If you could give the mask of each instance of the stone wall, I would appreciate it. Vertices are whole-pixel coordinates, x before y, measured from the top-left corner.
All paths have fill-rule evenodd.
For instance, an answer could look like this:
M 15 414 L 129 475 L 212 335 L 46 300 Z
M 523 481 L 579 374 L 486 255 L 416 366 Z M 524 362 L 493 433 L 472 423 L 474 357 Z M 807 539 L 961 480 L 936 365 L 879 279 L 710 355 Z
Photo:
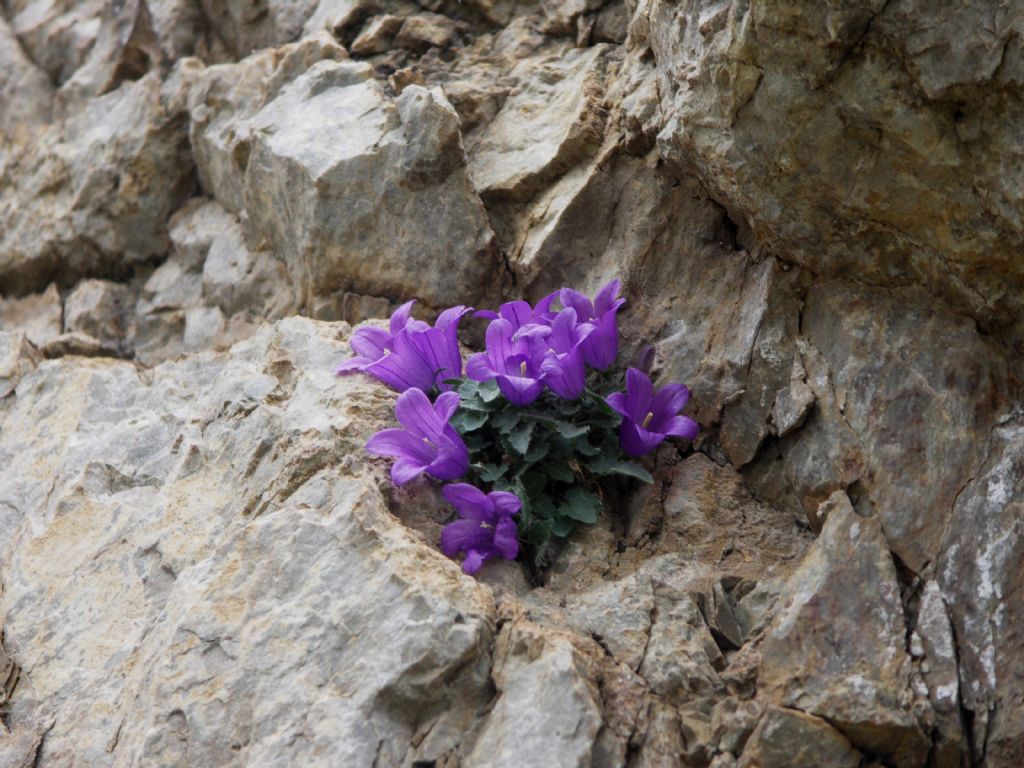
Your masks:
M 871 0 L 819 3 L 766 0 L 126 0 L 121 3 L 0 1 L 0 553 L 0 766 L 376 765 L 381 766 L 1009 767 L 1024 764 L 1024 619 L 1017 608 L 1024 578 L 1024 2 Z M 702 435 L 692 450 L 666 444 L 655 457 L 655 484 L 606 510 L 598 525 L 571 538 L 539 586 L 515 563 L 492 565 L 475 581 L 437 551 L 443 504 L 430 486 L 396 491 L 362 445 L 391 418 L 392 392 L 369 380 L 333 377 L 355 323 L 382 317 L 413 296 L 424 316 L 455 302 L 487 307 L 512 296 L 536 299 L 564 283 L 589 291 L 613 277 L 623 278 L 625 355 L 653 342 L 659 376 L 688 383 Z

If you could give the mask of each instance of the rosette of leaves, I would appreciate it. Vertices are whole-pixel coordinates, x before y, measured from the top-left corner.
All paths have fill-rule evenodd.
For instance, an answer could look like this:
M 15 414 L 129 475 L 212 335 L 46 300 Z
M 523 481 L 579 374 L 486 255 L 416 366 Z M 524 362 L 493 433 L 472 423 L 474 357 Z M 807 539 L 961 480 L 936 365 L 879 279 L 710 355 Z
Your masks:
M 470 454 L 469 476 L 475 485 L 509 491 L 521 498 L 522 506 L 517 521 L 526 556 L 535 568 L 547 567 L 559 541 L 569 535 L 578 524 L 594 524 L 608 497 L 621 495 L 633 481 L 653 482 L 646 468 L 622 454 L 618 433 L 622 417 L 589 388 L 579 399 L 567 400 L 547 391 L 527 406 L 518 406 L 501 395 L 496 381 L 479 382 L 469 379 L 450 380 L 460 397 L 460 406 L 449 423 L 461 436 Z

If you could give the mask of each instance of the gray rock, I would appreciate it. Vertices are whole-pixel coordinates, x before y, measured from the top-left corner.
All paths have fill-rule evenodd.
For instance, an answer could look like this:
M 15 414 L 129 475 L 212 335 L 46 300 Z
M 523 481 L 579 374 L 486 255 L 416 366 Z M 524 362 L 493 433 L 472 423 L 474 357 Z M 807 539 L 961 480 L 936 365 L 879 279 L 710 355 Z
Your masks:
M 943 2 L 864 0 L 839 6 L 766 2 L 663 2 L 639 3 L 632 24 L 634 45 L 649 45 L 656 61 L 664 122 L 660 140 L 666 157 L 699 173 L 772 249 L 823 274 L 853 273 L 868 281 L 893 286 L 917 283 L 955 303 L 990 328 L 1011 327 L 1020 344 L 1024 270 L 1018 258 L 1024 238 L 1019 174 L 1005 172 L 1024 155 L 1024 141 L 1014 129 L 1022 114 L 1020 66 L 1013 57 L 1024 21 L 1016 6 L 997 11 L 987 3 L 962 4 L 953 9 Z
M 399 47 L 421 52 L 433 47 L 440 48 L 446 47 L 454 38 L 456 31 L 456 25 L 452 20 L 439 14 L 416 14 L 405 19 L 393 40 Z
M 487 702 L 489 657 L 494 608 L 488 592 L 395 520 L 377 488 L 380 471 L 362 460 L 362 444 L 373 428 L 367 414 L 389 418 L 391 394 L 358 376 L 338 380 L 330 369 L 347 347 L 330 326 L 296 318 L 268 327 L 227 355 L 203 355 L 160 366 L 148 384 L 130 363 L 69 358 L 46 363 L 23 379 L 7 418 L 27 427 L 0 433 L 0 455 L 8 469 L 0 483 L 0 510 L 18 510 L 13 527 L 1 527 L 4 645 L 25 670 L 8 708 L 7 724 L 19 739 L 41 721 L 54 724 L 45 737 L 45 760 L 57 764 L 72 759 L 98 764 L 323 764 L 434 760 L 455 747 Z M 538 667 L 571 674 L 571 653 L 554 648 Z M 571 737 L 583 745 L 600 724 L 597 706 L 581 700 L 588 726 Z M 537 689 L 522 685 L 520 694 L 535 700 Z
M 51 114 L 53 87 L 46 75 L 28 58 L 7 22 L 0 16 L 0 58 L 4 63 L 0 76 L 0 104 L 4 105 L 0 113 L 0 135 L 14 135 L 16 131 L 26 132 L 48 122 Z
M 129 314 L 134 297 L 126 285 L 101 280 L 86 280 L 79 283 L 64 301 L 64 331 L 68 333 L 78 332 L 92 337 L 102 344 L 114 349 L 123 348 L 126 344 L 129 327 Z
M 349 48 L 352 54 L 362 56 L 385 52 L 391 48 L 395 40 L 395 36 L 404 24 L 401 17 L 388 14 L 383 14 L 372 18 L 364 27 Z
M 861 764 L 862 755 L 850 745 L 849 740 L 823 720 L 798 711 L 776 707 L 771 707 L 766 710 L 749 740 L 738 765 L 742 768 L 820 768 L 827 766 L 838 768 L 855 768 Z
M 52 82 L 60 84 L 68 80 L 83 63 L 95 42 L 101 26 L 101 17 L 106 4 L 100 0 L 57 0 L 53 3 L 42 0 L 12 0 L 6 3 L 6 15 L 12 29 L 19 39 L 29 59 L 46 72 Z
M 83 276 L 124 276 L 134 265 L 165 254 L 167 246 L 167 218 L 193 190 L 194 174 L 190 160 L 184 99 L 193 69 L 180 65 L 163 83 L 155 73 L 89 101 L 62 125 L 57 123 L 33 141 L 7 166 L 0 160 L 0 215 L 7 223 L 0 235 L 0 283 L 7 292 L 22 293 L 41 289 L 56 275 L 65 283 Z
M 995 765 L 1011 765 L 1024 758 L 1024 712 L 1019 705 L 1024 687 L 1018 674 L 1022 640 L 1021 617 L 1012 607 L 1024 576 L 1020 567 L 1022 542 L 1021 527 L 1024 523 L 1024 427 L 1019 416 L 996 427 L 986 447 L 986 459 L 980 471 L 958 494 L 943 542 L 943 553 L 936 566 L 936 579 L 953 626 L 960 672 L 961 705 L 973 715 L 974 758 Z
M 938 585 L 935 581 L 927 581 L 922 591 L 915 633 L 921 644 L 922 655 L 921 672 L 928 689 L 929 700 L 936 719 L 937 736 L 934 760 L 937 766 L 960 766 L 967 758 L 968 747 L 965 735 L 960 706 L 960 693 L 956 644 L 951 624 Z
M 0 399 L 5 398 L 14 391 L 22 377 L 37 366 L 40 361 L 40 356 L 23 331 L 0 331 Z M 0 680 L 5 678 L 0 662 Z
M 605 118 L 599 106 L 603 88 L 604 58 L 607 51 L 603 45 L 586 49 L 570 49 L 563 55 L 524 60 L 514 68 L 511 74 L 519 83 L 509 96 L 498 115 L 469 146 L 470 162 L 469 171 L 474 187 L 487 199 L 529 199 L 545 185 L 594 152 L 600 146 Z
M 60 294 L 56 285 L 51 283 L 43 292 L 19 298 L 0 299 L 0 330 L 10 332 L 23 332 L 29 342 L 37 346 L 42 346 L 62 332 L 63 307 Z
M 494 272 L 497 256 L 484 208 L 467 180 L 457 115 L 440 91 L 411 86 L 392 102 L 362 65 L 321 62 L 283 91 L 251 119 L 253 142 L 246 174 L 246 226 L 250 241 L 265 241 L 285 260 L 292 280 L 306 305 L 316 296 L 346 287 L 357 292 L 388 296 L 416 296 L 433 305 L 475 301 L 487 287 L 484 278 Z M 290 217 L 280 216 L 282 210 L 293 210 Z
M 318 0 L 200 0 L 204 13 L 211 27 L 224 42 L 234 58 L 242 58 L 258 49 L 277 46 L 291 42 L 299 36 L 307 21 L 316 9 Z
M 574 647 L 569 638 L 543 631 L 526 621 L 518 621 L 501 628 L 495 643 L 494 681 L 499 693 L 494 707 L 472 750 L 463 762 L 467 766 L 513 766 L 553 764 L 583 768 L 590 765 L 593 744 L 601 725 L 600 697 L 586 670 L 586 660 Z
M 782 704 L 826 719 L 854 743 L 898 766 L 924 766 L 927 754 L 926 741 L 911 711 L 910 660 L 904 649 L 905 628 L 896 572 L 877 518 L 859 518 L 848 501 L 829 512 L 821 534 L 789 581 L 779 600 L 779 608 L 763 644 L 759 688 Z

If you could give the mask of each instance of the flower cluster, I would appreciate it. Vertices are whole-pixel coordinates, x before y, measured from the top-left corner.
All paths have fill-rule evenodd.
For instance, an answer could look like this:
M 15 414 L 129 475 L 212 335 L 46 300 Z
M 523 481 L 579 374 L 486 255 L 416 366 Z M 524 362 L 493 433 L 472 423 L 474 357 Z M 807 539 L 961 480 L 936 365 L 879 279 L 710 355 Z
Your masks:
M 401 427 L 379 431 L 366 443 L 369 453 L 395 458 L 390 477 L 399 486 L 425 474 L 445 483 L 469 476 L 475 483 L 450 483 L 442 492 L 459 516 L 442 530 L 441 549 L 448 556 L 464 555 L 463 570 L 475 574 L 488 558 L 516 559 L 524 541 L 538 566 L 550 556 L 551 537 L 565 537 L 577 523 L 594 523 L 613 480 L 651 480 L 646 468 L 630 460 L 651 452 L 668 436 L 694 440 L 699 429 L 695 421 L 679 414 L 690 392 L 681 384 L 668 384 L 656 392 L 648 375 L 637 367 L 627 369 L 624 389 L 602 397 L 594 391 L 594 384 L 612 385 L 619 344 L 617 314 L 626 301 L 619 296 L 620 282 L 613 279 L 591 299 L 568 287 L 551 294 L 533 306 L 523 300 L 503 304 L 497 312 L 482 310 L 474 316 L 488 320 L 485 350 L 469 356 L 464 369 L 458 337 L 459 322 L 472 310 L 458 305 L 441 313 L 433 326 L 411 318 L 412 302 L 402 305 L 392 316 L 388 328 L 362 327 L 353 334 L 351 344 L 356 356 L 339 365 L 336 373 L 366 372 L 399 391 L 395 414 Z M 489 485 L 494 489 L 486 493 L 479 485 Z

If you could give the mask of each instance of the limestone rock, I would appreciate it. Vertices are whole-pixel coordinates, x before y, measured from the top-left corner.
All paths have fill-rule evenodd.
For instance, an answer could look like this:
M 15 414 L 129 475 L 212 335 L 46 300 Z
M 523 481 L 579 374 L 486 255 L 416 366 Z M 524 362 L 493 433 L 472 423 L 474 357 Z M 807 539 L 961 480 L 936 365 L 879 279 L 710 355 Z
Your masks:
M 867 0 L 835 6 L 771 1 L 670 3 L 661 0 L 640 6 L 632 23 L 636 45 L 649 44 L 657 64 L 664 129 L 660 137 L 666 157 L 697 169 L 771 248 L 824 274 L 853 273 L 868 281 L 893 286 L 914 282 L 956 303 L 991 328 L 1012 326 L 1020 343 L 1024 270 L 1018 257 L 1024 238 L 1019 175 L 1004 171 L 1024 155 L 1024 141 L 1013 130 L 1022 113 L 1020 65 L 1013 63 L 1024 21 L 1017 8 L 994 14 L 984 2 L 952 8 L 941 2 Z
M 240 216 L 244 213 L 243 193 L 245 172 L 251 147 L 248 120 L 286 85 L 307 70 L 313 64 L 324 59 L 345 60 L 348 54 L 325 31 L 294 44 L 252 55 L 239 62 L 208 67 L 202 72 L 190 94 L 189 105 L 191 119 L 190 140 L 199 178 L 206 194 L 216 199 L 229 211 Z
M 520 200 L 529 199 L 546 183 L 559 176 L 592 153 L 600 146 L 603 129 L 603 115 L 600 109 L 606 50 L 602 45 L 586 49 L 571 49 L 563 55 L 528 59 L 517 65 L 511 74 L 520 84 L 509 96 L 497 116 L 469 147 L 470 159 L 470 174 L 474 187 L 487 199 L 510 198 Z
M 13 135 L 17 130 L 28 131 L 30 126 L 40 126 L 50 119 L 53 94 L 53 87 L 46 75 L 26 56 L 8 23 L 0 16 L 0 58 L 4 63 L 0 76 L 0 104 L 4 105 L 0 113 L 0 135 Z
M 585 659 L 567 638 L 544 631 L 527 621 L 521 620 L 504 626 L 495 641 L 494 681 L 499 693 L 493 710 L 464 764 L 468 766 L 493 766 L 497 767 L 548 764 L 585 767 L 590 765 L 593 743 L 601 726 L 599 694 L 590 681 Z
M 416 14 L 405 19 L 395 37 L 395 43 L 400 47 L 416 51 L 424 51 L 430 47 L 441 48 L 446 47 L 452 40 L 456 31 L 455 23 L 447 17 L 439 14 Z
M 14 391 L 20 379 L 37 366 L 40 361 L 40 357 L 34 346 L 30 343 L 23 331 L 0 331 L 0 399 L 5 398 Z M 0 662 L 0 679 L 4 679 L 3 666 Z
M 380 53 L 389 50 L 394 42 L 395 36 L 404 24 L 401 17 L 388 14 L 372 17 L 352 43 L 349 49 L 353 55 L 365 56 Z
M 129 288 L 121 284 L 100 280 L 84 280 L 66 298 L 64 305 L 64 331 L 69 333 L 78 332 L 86 335 L 115 350 L 124 346 L 128 333 L 129 315 L 133 297 Z
M 44 739 L 46 762 L 242 765 L 255 763 L 356 764 L 437 759 L 457 745 L 486 701 L 493 606 L 487 590 L 460 574 L 458 566 L 423 544 L 391 515 L 360 452 L 372 425 L 366 414 L 389 415 L 391 395 L 360 377 L 337 379 L 330 370 L 346 348 L 333 327 L 295 318 L 267 328 L 226 355 L 202 355 L 163 365 L 148 384 L 128 362 L 66 358 L 45 364 L 26 377 L 8 416 L 27 428 L 2 431 L 0 453 L 7 471 L 0 483 L 0 510 L 18 511 L 1 538 L 5 647 L 26 670 L 10 702 L 8 724 L 15 735 L 32 732 L 37 722 L 54 723 Z M 538 666 L 571 673 L 571 654 L 554 649 Z M 576 738 L 592 737 L 600 721 L 592 704 L 587 727 Z
M 258 49 L 277 46 L 294 41 L 302 31 L 307 21 L 316 9 L 317 0 L 201 0 L 203 11 L 211 26 L 235 57 L 242 58 Z
M 23 332 L 29 342 L 37 346 L 42 346 L 62 332 L 63 307 L 60 294 L 56 285 L 51 283 L 43 292 L 19 298 L 0 299 L 0 330 L 11 332 Z
M 6 291 L 21 293 L 38 290 L 58 275 L 64 284 L 82 276 L 124 276 L 134 265 L 164 254 L 167 246 L 166 219 L 191 192 L 194 178 L 189 152 L 184 96 L 192 69 L 180 67 L 163 83 L 155 73 L 129 83 L 102 97 L 91 99 L 62 125 L 53 125 L 7 166 L 0 159 L 0 217 L 7 223 L 0 235 L 0 283 Z
M 13 31 L 21 42 L 29 59 L 45 71 L 53 83 L 61 84 L 68 80 L 83 63 L 95 42 L 101 26 L 101 17 L 106 4 L 100 0 L 58 0 L 51 2 L 36 0 L 12 0 L 5 4 L 7 18 Z
M 738 764 L 742 768 L 819 768 L 826 766 L 837 768 L 855 768 L 861 764 L 861 756 L 844 736 L 823 720 L 798 711 L 769 706 L 750 738 Z
M 1021 552 L 1022 543 L 1021 528 L 1024 523 L 1024 428 L 1018 416 L 994 428 L 982 469 L 957 497 L 936 570 L 937 581 L 953 627 L 960 672 L 960 694 L 963 707 L 973 714 L 973 740 L 976 761 L 985 758 L 990 765 L 1011 765 L 1024 758 L 1024 710 L 1019 706 L 1024 690 L 1019 671 L 1022 638 L 1020 618 L 1011 607 L 1022 587 Z
M 929 700 L 936 719 L 937 738 L 935 748 L 935 762 L 937 766 L 959 766 L 966 758 L 967 746 L 960 707 L 960 692 L 956 646 L 951 624 L 942 597 L 940 589 L 935 581 L 927 581 L 922 592 L 915 634 L 920 641 L 923 654 L 921 672 L 928 689 Z
M 848 502 L 829 513 L 821 534 L 798 569 L 790 577 L 762 649 L 763 656 L 759 687 L 782 704 L 827 719 L 857 746 L 880 755 L 896 766 L 924 766 L 926 756 L 925 739 L 911 712 L 910 660 L 904 649 L 905 627 L 895 569 L 877 518 L 860 518 Z
M 251 119 L 252 147 L 246 171 L 246 226 L 250 241 L 265 241 L 283 258 L 303 300 L 344 288 L 374 295 L 415 296 L 432 305 L 475 301 L 495 268 L 496 256 L 487 216 L 466 175 L 458 118 L 441 91 L 411 86 L 392 102 L 363 65 L 321 62 L 289 86 Z M 291 217 L 280 216 L 282 210 L 293 210 Z M 301 204 L 293 202 L 297 194 L 304 198 Z

